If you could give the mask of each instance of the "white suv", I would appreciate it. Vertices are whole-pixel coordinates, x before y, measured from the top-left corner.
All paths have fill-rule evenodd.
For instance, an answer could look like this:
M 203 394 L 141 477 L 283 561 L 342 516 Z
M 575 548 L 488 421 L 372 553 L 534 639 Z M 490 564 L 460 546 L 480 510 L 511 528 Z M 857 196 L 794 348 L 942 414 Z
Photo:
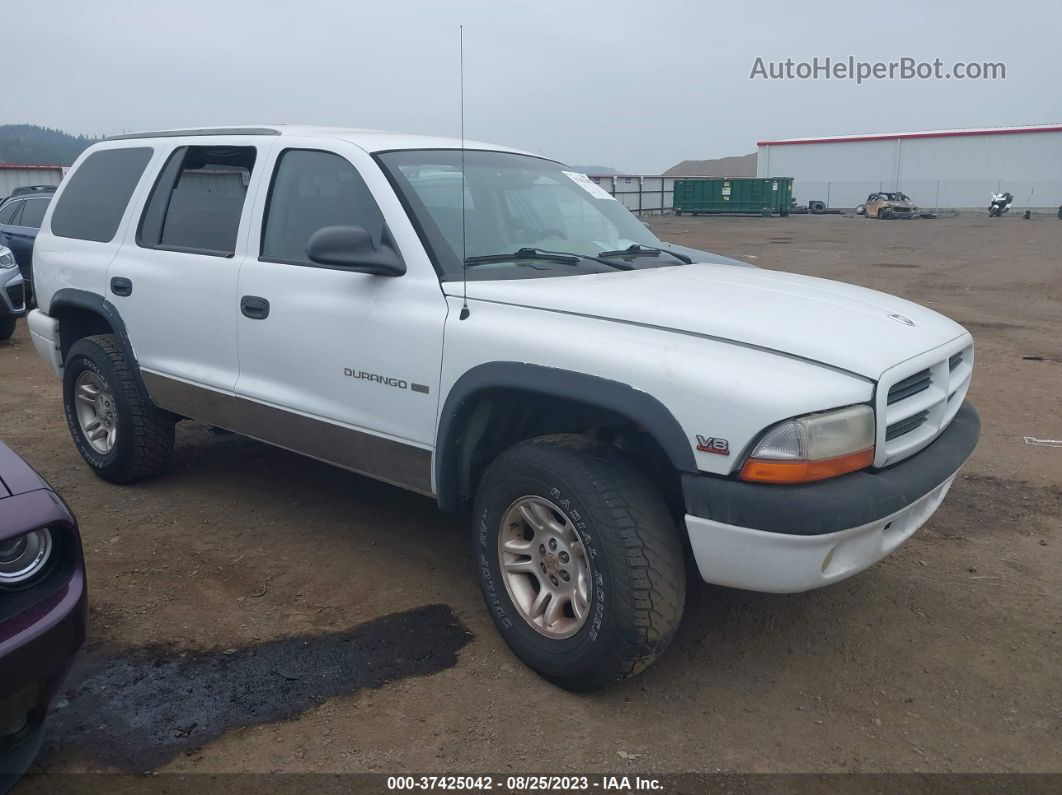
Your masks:
M 344 129 L 271 127 L 173 131 L 112 138 L 86 150 L 59 189 L 35 244 L 38 308 L 28 318 L 35 347 L 63 380 L 67 423 L 82 457 L 102 477 L 121 484 L 159 472 L 171 455 L 176 420 L 194 418 L 432 496 L 444 511 L 471 510 L 476 568 L 491 617 L 517 655 L 545 677 L 569 689 L 599 688 L 645 668 L 667 647 L 683 612 L 687 560 L 710 582 L 761 591 L 797 592 L 840 580 L 877 562 L 914 533 L 936 509 L 979 436 L 978 414 L 964 400 L 973 370 L 972 336 L 956 323 L 916 304 L 859 287 L 754 267 L 664 243 L 590 179 L 546 158 L 487 144 Z

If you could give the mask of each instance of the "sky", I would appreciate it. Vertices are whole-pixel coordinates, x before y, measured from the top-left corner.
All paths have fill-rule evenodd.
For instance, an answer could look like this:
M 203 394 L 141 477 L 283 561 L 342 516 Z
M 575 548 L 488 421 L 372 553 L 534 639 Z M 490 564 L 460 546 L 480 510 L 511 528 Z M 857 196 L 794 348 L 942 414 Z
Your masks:
M 460 132 L 458 24 L 465 27 L 465 129 L 467 138 L 510 145 L 570 163 L 604 165 L 629 173 L 657 173 L 681 161 L 753 152 L 759 139 L 1061 122 L 1062 2 L 1042 0 L 1013 4 L 970 0 L 885 5 L 864 0 L 801 2 L 695 2 L 691 0 L 572 0 L 421 2 L 397 0 L 31 0 L 5 12 L 7 78 L 1 95 L 0 123 L 33 123 L 85 134 L 234 124 L 291 123 L 325 124 L 454 136 Z M 809 61 L 815 57 L 863 61 L 942 60 L 947 71 L 955 61 L 1006 63 L 1006 80 L 849 81 L 749 78 L 756 61 Z

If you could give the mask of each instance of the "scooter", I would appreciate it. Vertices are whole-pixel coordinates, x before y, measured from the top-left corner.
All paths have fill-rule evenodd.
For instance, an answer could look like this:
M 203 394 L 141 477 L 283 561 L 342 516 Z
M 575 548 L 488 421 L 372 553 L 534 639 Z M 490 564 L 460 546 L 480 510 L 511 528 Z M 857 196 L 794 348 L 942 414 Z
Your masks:
M 989 213 L 990 217 L 998 217 L 1006 213 L 1010 208 L 1013 198 L 1012 194 L 1008 192 L 1002 192 L 993 194 L 989 208 Z

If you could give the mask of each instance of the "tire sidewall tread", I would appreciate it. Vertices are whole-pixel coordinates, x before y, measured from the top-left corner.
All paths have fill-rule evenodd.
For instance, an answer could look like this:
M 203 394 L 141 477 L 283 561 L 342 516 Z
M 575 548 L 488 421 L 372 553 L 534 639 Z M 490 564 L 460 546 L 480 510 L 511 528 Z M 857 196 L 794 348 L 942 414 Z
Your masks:
M 83 458 L 97 475 L 111 482 L 128 483 L 162 471 L 168 464 L 174 445 L 174 422 L 147 400 L 140 388 L 134 371 L 113 335 L 94 335 L 74 342 L 66 358 L 63 382 L 63 400 L 65 417 L 76 447 Z M 74 389 L 78 375 L 91 370 L 108 385 L 114 399 L 117 428 L 116 446 L 107 454 L 100 454 L 89 444 L 82 431 L 74 410 Z
M 525 663 L 556 684 L 574 690 L 590 690 L 606 686 L 644 669 L 668 646 L 681 617 L 685 592 L 685 569 L 682 548 L 671 514 L 655 488 L 611 446 L 576 436 L 557 435 L 521 442 L 499 456 L 486 472 L 477 494 L 474 521 L 475 562 L 488 611 L 505 640 Z M 510 599 L 501 572 L 496 541 L 503 513 L 514 500 L 532 494 L 545 497 L 562 510 L 580 535 L 591 563 L 592 583 L 590 614 L 585 625 L 573 637 L 553 641 L 530 627 Z

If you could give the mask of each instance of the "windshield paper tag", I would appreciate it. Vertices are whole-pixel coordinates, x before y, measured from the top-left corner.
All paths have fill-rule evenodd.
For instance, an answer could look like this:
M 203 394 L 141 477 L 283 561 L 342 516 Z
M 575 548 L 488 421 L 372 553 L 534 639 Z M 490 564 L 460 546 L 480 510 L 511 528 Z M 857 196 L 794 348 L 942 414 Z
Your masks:
M 592 180 L 585 174 L 567 171 L 561 171 L 564 174 L 581 187 L 594 198 L 599 199 L 604 199 L 615 200 L 615 198 Z

